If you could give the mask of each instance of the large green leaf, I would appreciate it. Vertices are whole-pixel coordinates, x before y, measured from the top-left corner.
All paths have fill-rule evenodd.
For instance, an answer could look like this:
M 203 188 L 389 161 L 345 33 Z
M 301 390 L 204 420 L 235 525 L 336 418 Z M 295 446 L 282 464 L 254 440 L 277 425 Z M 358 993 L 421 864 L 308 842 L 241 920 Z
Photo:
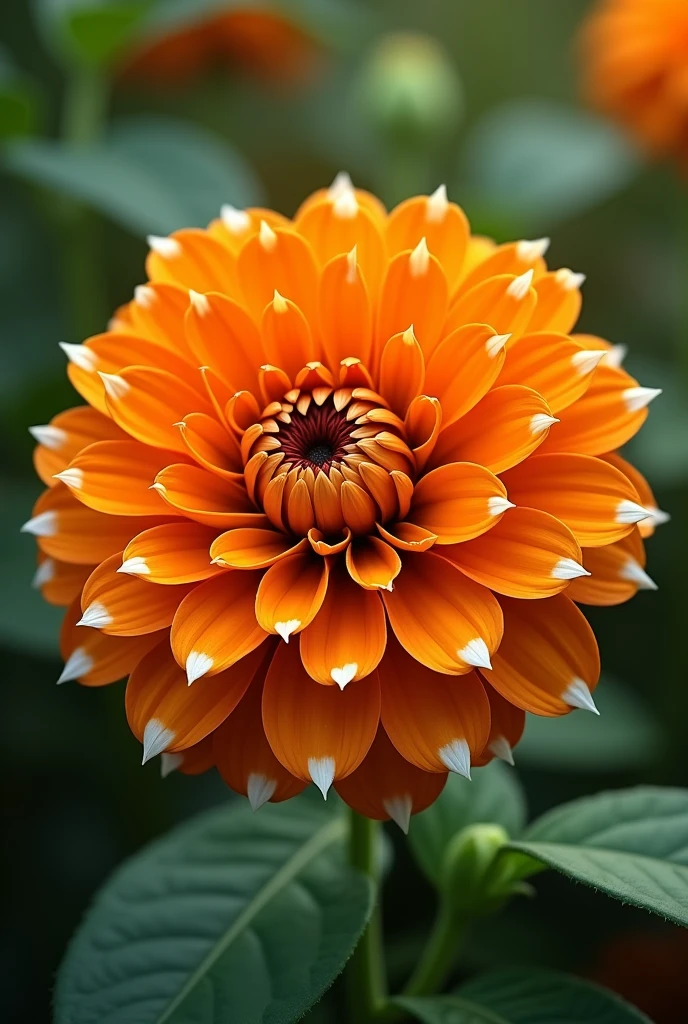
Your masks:
M 627 771 L 652 764 L 661 746 L 661 736 L 658 724 L 650 708 L 644 706 L 631 691 L 609 678 L 604 678 L 595 692 L 595 700 L 600 712 L 599 717 L 571 714 L 555 719 L 529 715 L 524 736 L 514 753 L 519 766 L 582 772 Z
M 9 170 L 23 178 L 90 205 L 137 235 L 164 234 L 185 226 L 205 226 L 218 212 L 224 202 L 241 208 L 261 200 L 261 190 L 253 173 L 240 154 L 219 138 L 195 125 L 166 118 L 137 117 L 116 122 L 103 142 L 77 147 L 50 140 L 22 140 L 7 146 L 3 159 Z
M 176 830 L 135 856 L 106 883 L 70 946 L 57 978 L 55 1024 L 227 1024 L 283 1024 L 296 1019 L 321 996 L 344 966 L 372 910 L 373 894 L 369 881 L 345 863 L 346 820 L 337 801 L 317 802 L 306 795 L 285 804 L 265 806 L 256 816 L 245 806 L 213 811 Z
M 395 1001 L 425 1024 L 583 1024 L 651 1024 L 646 1016 L 610 992 L 575 978 L 556 972 L 541 970 L 509 969 L 485 974 L 463 986 L 456 995 L 422 998 L 402 998 Z
M 572 217 L 608 198 L 630 181 L 638 166 L 638 158 L 623 136 L 609 124 L 585 113 L 547 102 L 518 100 L 493 109 L 476 127 L 466 140 L 459 176 L 468 196 L 466 202 L 472 212 L 490 211 L 491 218 L 502 219 L 515 232 L 539 231 Z
M 409 836 L 411 849 L 419 865 L 430 881 L 437 885 L 440 877 L 445 850 L 454 836 L 466 826 L 479 823 L 495 823 L 503 826 L 511 836 L 519 835 L 526 818 L 524 797 L 515 772 L 499 762 L 493 762 L 484 768 L 475 769 L 472 781 L 451 773 L 441 795 L 433 805 L 413 818 Z
M 563 805 L 546 814 L 528 827 L 520 840 L 510 843 L 508 849 L 521 851 L 574 879 L 600 890 L 620 900 L 656 913 L 678 924 L 688 926 L 688 790 L 675 788 L 638 787 L 633 789 L 599 794 Z

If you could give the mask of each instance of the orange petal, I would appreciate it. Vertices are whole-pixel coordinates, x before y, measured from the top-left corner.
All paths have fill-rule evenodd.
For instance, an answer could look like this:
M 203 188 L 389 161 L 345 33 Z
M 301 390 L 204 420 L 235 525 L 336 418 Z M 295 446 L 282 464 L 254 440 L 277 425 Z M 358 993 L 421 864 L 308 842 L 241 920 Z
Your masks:
M 218 574 L 221 570 L 219 566 L 211 564 L 211 546 L 217 535 L 217 530 L 194 522 L 181 521 L 149 529 L 135 536 L 127 545 L 122 555 L 122 563 L 117 572 L 137 576 L 149 582 L 170 585 L 197 582 Z
M 162 752 L 173 752 L 195 745 L 215 730 L 235 708 L 241 699 L 262 661 L 261 651 L 253 652 L 230 668 L 205 680 L 198 687 L 190 688 L 185 675 L 176 662 L 169 647 L 169 642 L 166 638 L 143 659 L 132 673 L 126 688 L 125 705 L 128 722 L 132 731 L 143 744 L 143 763 Z
M 401 252 L 390 261 L 383 281 L 376 328 L 376 354 L 378 358 L 386 342 L 395 334 L 406 331 L 411 326 L 427 359 L 439 341 L 448 305 L 448 288 L 446 276 L 438 260 L 430 254 L 424 237 L 413 250 Z
M 48 603 L 59 606 L 67 606 L 80 594 L 86 580 L 96 565 L 83 565 L 61 561 L 48 557 L 39 550 L 38 555 L 38 566 L 32 582 L 33 587 L 40 590 L 42 596 Z
M 127 516 L 157 515 L 166 518 L 178 514 L 167 507 L 155 490 L 151 489 L 156 477 L 164 467 L 179 459 L 179 455 L 163 449 L 150 447 L 137 441 L 105 441 L 92 444 L 82 451 L 59 477 L 82 503 L 93 509 L 112 515 Z
M 498 385 L 519 384 L 530 387 L 541 395 L 554 413 L 570 406 L 584 394 L 592 381 L 594 372 L 604 354 L 602 350 L 587 350 L 562 334 L 542 332 L 529 333 L 517 339 L 507 350 L 506 362 L 498 380 Z
M 148 240 L 151 248 L 146 261 L 146 272 L 151 281 L 169 283 L 200 292 L 215 291 L 228 295 L 237 295 L 237 285 L 235 260 L 229 249 L 202 229 L 182 229 L 162 238 L 150 236 Z
M 512 765 L 514 764 L 512 751 L 520 740 L 525 726 L 525 712 L 505 699 L 491 686 L 483 681 L 490 707 L 490 731 L 488 740 L 483 752 L 475 762 L 476 766 L 483 766 L 496 757 Z
M 167 631 L 132 637 L 112 636 L 95 629 L 89 629 L 76 625 L 81 616 L 81 604 L 77 597 L 66 613 L 60 636 L 60 651 L 65 664 L 57 683 L 77 680 L 81 685 L 98 686 L 110 684 L 130 674 L 141 659 L 167 635 Z
M 368 676 L 377 666 L 384 652 L 386 637 L 386 627 L 384 611 L 377 594 L 370 590 L 365 590 L 357 585 L 342 566 L 338 566 L 331 573 L 327 592 L 317 615 L 301 636 L 301 656 L 305 670 L 319 683 L 334 684 L 343 689 L 352 681 Z
M 410 405 L 405 420 L 406 437 L 413 454 L 417 471 L 421 472 L 431 458 L 439 437 L 442 421 L 442 408 L 438 399 L 424 395 L 419 395 Z
M 579 316 L 582 303 L 580 288 L 585 275 L 576 274 L 565 268 L 546 273 L 535 281 L 533 286 L 537 295 L 537 304 L 530 323 L 530 331 L 553 331 L 567 334 L 571 331 Z
M 309 543 L 306 539 L 298 540 L 273 530 L 244 528 L 227 531 L 216 538 L 210 550 L 210 557 L 218 564 L 229 568 L 240 569 L 260 569 L 268 567 L 290 555 L 306 549 Z
M 306 782 L 296 778 L 277 760 L 266 738 L 262 720 L 262 705 L 263 679 L 256 678 L 249 687 L 239 704 L 231 714 L 213 734 L 214 759 L 221 777 L 234 791 L 247 796 L 254 812 L 267 801 L 277 803 L 295 796 L 305 788 Z
M 590 576 L 573 581 L 566 594 L 576 602 L 590 605 L 605 606 L 620 604 L 630 599 L 640 590 L 654 590 L 657 586 L 645 571 L 646 557 L 642 540 L 638 529 L 634 529 L 628 536 L 617 542 L 603 547 L 585 549 L 583 553 L 583 563 Z
M 374 502 L 366 490 L 354 482 L 345 480 L 342 485 L 340 493 L 341 508 L 344 520 L 353 533 L 365 535 L 369 534 L 374 527 L 377 515 L 377 510 Z M 376 457 L 377 453 L 370 450 L 371 457 Z
M 238 210 L 227 204 L 222 207 L 220 217 L 212 221 L 208 226 L 208 233 L 223 243 L 236 255 L 248 238 L 258 233 L 261 221 L 265 220 L 270 227 L 290 227 L 290 221 L 281 214 L 268 209 L 255 207 L 242 210 Z
M 374 739 L 380 717 L 380 695 L 379 682 L 376 674 L 352 683 L 343 690 L 336 686 L 320 686 L 306 674 L 296 645 L 280 644 L 268 671 L 263 692 L 262 713 L 266 736 L 275 755 L 290 773 L 306 782 L 314 781 L 325 797 L 332 782 L 349 774 L 360 764 Z
M 189 305 L 189 296 L 188 289 L 167 283 L 157 282 L 149 282 L 136 288 L 134 294 L 134 300 L 129 305 L 133 333 L 156 343 L 194 365 L 196 360 L 188 346 L 184 328 L 184 318 Z
M 581 550 L 571 531 L 555 517 L 533 508 L 517 508 L 511 510 L 489 533 L 467 543 L 444 548 L 441 553 L 449 558 L 470 578 L 498 593 L 521 599 L 550 597 L 566 588 L 571 580 L 584 574 Z
M 421 552 L 427 550 L 434 545 L 437 540 L 437 536 L 429 531 L 422 528 L 413 523 L 403 521 L 388 525 L 386 528 L 377 523 L 378 532 L 387 542 L 400 550 Z
M 451 563 L 431 552 L 404 555 L 403 568 L 391 593 L 383 592 L 383 599 L 391 625 L 398 640 L 408 653 L 418 661 L 437 672 L 453 675 L 467 673 L 474 667 L 481 667 L 490 663 L 490 657 L 499 646 L 503 627 L 501 610 L 497 601 L 487 589 L 468 579 Z
M 261 644 L 267 635 L 256 621 L 255 596 L 261 574 L 257 572 L 241 572 L 235 571 L 222 574 L 195 586 L 180 605 L 174 618 L 171 634 L 172 650 L 179 665 L 185 668 L 190 683 L 204 675 L 215 675 L 238 662 Z
M 42 551 L 53 558 L 67 562 L 94 566 L 115 553 L 122 550 L 137 532 L 168 521 L 165 517 L 112 516 L 92 510 L 78 501 L 62 483 L 40 495 L 33 511 L 33 517 L 22 527 L 22 531 L 34 534 Z
M 215 417 L 199 412 L 190 414 L 177 424 L 185 450 L 202 466 L 227 479 L 236 479 L 243 474 L 243 463 L 240 446 L 235 435 L 225 427 L 221 425 Z
M 464 293 L 460 294 L 451 307 L 444 326 L 444 333 L 447 334 L 467 324 L 489 324 L 499 335 L 508 334 L 518 336 L 528 328 L 537 299 L 532 284 L 532 271 L 527 271 L 524 275 L 501 274 L 479 283 Z
M 317 323 L 318 273 L 314 255 L 309 243 L 299 235 L 289 230 L 270 227 L 265 221 L 258 233 L 243 246 L 238 257 L 238 272 L 245 302 L 253 318 L 259 323 L 266 305 L 273 300 L 275 290 L 298 306 L 309 323 Z
M 346 566 L 353 580 L 366 590 L 393 590 L 393 581 L 400 572 L 402 563 L 398 553 L 381 539 L 373 536 L 357 540 L 346 549 Z
M 29 428 L 32 435 L 39 443 L 34 450 L 34 465 L 41 480 L 49 487 L 56 486 L 55 475 L 64 470 L 82 449 L 97 441 L 104 440 L 122 440 L 127 436 L 111 419 L 89 406 L 83 406 L 67 410 L 54 417 L 49 424 Z
M 256 595 L 256 617 L 262 628 L 271 633 L 278 634 L 287 642 L 292 634 L 301 631 L 311 623 L 321 607 L 327 590 L 329 573 L 329 563 L 309 550 L 290 554 L 273 565 L 263 576 Z
M 535 280 L 546 272 L 546 263 L 542 257 L 549 247 L 549 239 L 542 238 L 534 240 L 525 240 L 503 244 L 495 247 L 494 243 L 479 261 L 461 279 L 461 293 L 481 282 L 497 275 L 512 274 L 519 276 L 532 269 Z M 473 245 L 480 240 L 472 237 Z
M 200 391 L 165 371 L 146 367 L 129 367 L 114 375 L 102 374 L 108 409 L 114 419 L 124 431 L 145 444 L 185 453 L 186 447 L 176 424 L 191 412 L 212 412 L 212 407 L 208 400 Z
M 167 505 L 195 521 L 222 529 L 238 527 L 259 527 L 268 526 L 268 518 L 257 512 L 249 499 L 243 484 L 237 481 L 223 479 L 200 467 L 183 464 L 168 465 L 155 479 L 155 489 Z
M 447 773 L 421 771 L 400 755 L 380 725 L 375 739 L 361 765 L 352 773 L 334 785 L 341 798 L 358 813 L 377 820 L 393 819 L 404 833 L 408 832 L 410 816 L 427 808 L 437 799 L 445 785 Z
M 94 570 L 85 585 L 81 596 L 82 616 L 79 625 L 99 629 L 108 634 L 123 636 L 135 636 L 156 631 L 170 626 L 180 602 L 192 590 L 193 584 L 162 587 L 153 586 L 143 579 L 117 572 L 123 561 L 120 553 L 109 558 Z
M 372 341 L 372 307 L 367 288 L 356 259 L 356 252 L 334 257 L 323 269 L 319 289 L 320 326 L 325 360 L 332 371 L 339 367 L 342 360 L 354 355 L 365 364 L 370 360 Z
M 500 473 L 522 461 L 544 442 L 550 428 L 556 421 L 545 401 L 534 390 L 518 385 L 507 385 L 491 390 L 468 414 L 447 429 L 441 431 L 429 461 L 431 467 L 447 462 L 464 461 L 479 463 L 494 473 Z
M 508 336 L 497 335 L 493 329 L 483 324 L 470 324 L 451 332 L 437 347 L 428 364 L 425 381 L 425 392 L 438 398 L 442 407 L 442 423 L 445 428 L 460 418 L 476 405 L 487 392 L 497 378 L 505 360 L 504 347 Z
M 412 327 L 391 337 L 386 343 L 382 352 L 379 375 L 379 384 L 380 392 L 387 401 L 391 409 L 400 417 L 405 417 L 410 402 L 422 391 L 425 374 L 425 367 L 423 354 Z
M 260 335 L 256 324 L 241 305 L 224 295 L 215 293 L 203 294 L 193 292 L 185 320 L 186 338 L 198 365 L 209 365 L 233 391 L 252 390 L 256 386 L 258 365 L 265 361 Z
M 653 535 L 656 527 L 666 522 L 670 517 L 658 507 L 654 494 L 647 480 L 640 471 L 617 453 L 613 452 L 601 456 L 606 462 L 618 469 L 627 477 L 638 493 L 641 505 L 651 513 L 650 517 L 638 523 L 638 527 L 641 537 L 645 539 Z
M 378 292 L 385 264 L 385 246 L 376 218 L 364 206 L 359 204 L 353 189 L 340 191 L 334 199 L 326 198 L 312 205 L 296 218 L 295 225 L 302 236 L 308 240 L 320 265 L 324 265 L 337 256 L 348 253 L 355 247 L 357 261 L 360 265 L 364 278 L 374 296 Z
M 553 452 L 568 451 L 591 455 L 599 455 L 620 447 L 636 434 L 648 416 L 647 404 L 660 392 L 656 389 L 643 388 L 624 371 L 602 363 L 597 369 L 586 393 L 575 404 L 561 411 L 560 422 L 544 443 L 543 451 Z
M 447 279 L 450 293 L 454 292 L 459 280 L 470 231 L 467 219 L 462 209 L 455 204 L 448 202 L 444 186 L 440 186 L 430 197 L 420 196 L 403 201 L 390 212 L 386 225 L 387 243 L 390 254 L 394 255 L 404 250 L 413 250 L 420 240 L 425 237 L 429 250 L 440 263 Z
M 379 668 L 382 700 L 381 715 L 384 729 L 399 753 L 421 770 L 435 772 L 454 771 L 469 778 L 472 759 L 480 755 L 487 741 L 490 728 L 490 710 L 484 687 L 475 671 L 450 679 L 421 665 L 406 653 L 396 641 L 391 641 Z
M 173 771 L 178 771 L 185 775 L 193 776 L 203 774 L 215 765 L 213 750 L 213 732 L 196 744 L 181 751 L 161 754 L 161 774 L 164 779 Z
M 436 535 L 438 544 L 455 544 L 477 537 L 491 529 L 511 506 L 503 483 L 488 470 L 471 462 L 455 462 L 437 468 L 420 479 L 416 485 L 409 515 L 411 522 Z
M 575 707 L 595 710 L 590 694 L 597 684 L 600 670 L 599 653 L 593 631 L 583 615 L 566 595 L 560 594 L 534 604 L 506 598 L 501 599 L 504 616 L 504 634 L 499 650 L 494 656 L 492 670 L 480 669 L 486 678 L 504 698 L 526 711 L 549 717 L 565 714 Z
M 319 351 L 313 340 L 310 327 L 302 311 L 294 302 L 275 291 L 271 300 L 266 306 L 262 316 L 261 327 L 262 340 L 267 362 L 280 367 L 293 379 L 307 363 L 318 358 Z
M 625 475 L 605 461 L 584 455 L 564 453 L 534 456 L 508 472 L 503 478 L 511 497 L 516 504 L 541 509 L 555 516 L 568 526 L 582 546 L 602 546 L 620 539 L 635 528 L 635 524 L 648 517 L 648 512 L 641 505 L 638 493 Z

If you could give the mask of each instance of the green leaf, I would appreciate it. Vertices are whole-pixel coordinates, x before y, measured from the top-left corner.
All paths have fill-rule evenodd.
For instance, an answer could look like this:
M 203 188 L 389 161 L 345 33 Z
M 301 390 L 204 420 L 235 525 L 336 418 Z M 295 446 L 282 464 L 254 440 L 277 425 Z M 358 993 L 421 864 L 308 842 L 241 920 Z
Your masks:
M 614 994 L 597 986 L 557 972 L 540 970 L 507 969 L 482 975 L 463 986 L 456 995 L 425 998 L 401 998 L 394 1001 L 425 1024 L 556 1024 L 647 1024 L 652 1024 L 647 1017 Z
M 36 85 L 16 67 L 9 53 L 4 47 L 0 46 L 0 139 L 3 139 L 30 134 L 36 129 L 38 122 L 39 95 Z
M 26 140 L 9 145 L 5 152 L 5 163 L 9 170 L 21 177 L 91 206 L 137 235 L 166 234 L 181 227 L 204 226 L 218 214 L 221 204 L 227 202 L 238 207 L 255 204 L 261 197 L 261 190 L 251 170 L 241 156 L 223 141 L 195 125 L 164 118 L 138 117 L 115 122 L 106 140 L 97 144 L 77 147 L 50 140 Z
M 70 946 L 58 976 L 55 1003 L 55 1024 L 199 1024 L 281 1024 L 298 1019 L 322 994 L 341 971 L 372 911 L 373 897 L 371 882 L 345 863 L 346 823 L 339 802 L 314 800 L 306 795 L 281 805 L 267 805 L 256 815 L 246 806 L 214 810 L 177 829 L 136 855 L 106 883 Z
M 510 843 L 506 849 L 520 851 L 576 880 L 600 890 L 622 901 L 658 914 L 678 924 L 688 926 L 688 790 L 675 788 L 638 787 L 633 789 L 602 793 L 561 806 L 546 814 L 528 827 L 520 840 Z
M 409 834 L 410 847 L 417 862 L 430 881 L 437 886 L 440 878 L 445 850 L 454 836 L 466 826 L 479 823 L 495 823 L 503 826 L 511 836 L 519 834 L 525 821 L 526 814 L 524 797 L 515 772 L 499 762 L 493 762 L 486 767 L 475 769 L 471 781 L 451 773 L 443 792 L 431 807 L 414 817 Z
M 97 66 L 109 63 L 132 39 L 143 16 L 151 4 L 151 0 L 35 0 L 37 19 L 48 45 L 66 62 L 90 66 Z
M 654 761 L 661 745 L 661 732 L 650 708 L 644 706 L 633 693 L 615 681 L 604 677 L 595 693 L 595 700 L 600 712 L 599 718 L 573 714 L 554 719 L 528 715 L 525 733 L 517 748 L 515 755 L 519 766 L 562 771 L 592 772 L 611 771 L 627 771 L 646 766 Z
M 603 201 L 625 186 L 636 173 L 639 161 L 632 147 L 613 126 L 588 114 L 548 102 L 520 100 L 507 103 L 491 111 L 476 127 L 467 139 L 463 149 L 459 178 L 467 192 L 466 204 L 471 212 L 489 211 L 492 218 L 503 219 L 516 234 L 542 230 L 570 218 Z

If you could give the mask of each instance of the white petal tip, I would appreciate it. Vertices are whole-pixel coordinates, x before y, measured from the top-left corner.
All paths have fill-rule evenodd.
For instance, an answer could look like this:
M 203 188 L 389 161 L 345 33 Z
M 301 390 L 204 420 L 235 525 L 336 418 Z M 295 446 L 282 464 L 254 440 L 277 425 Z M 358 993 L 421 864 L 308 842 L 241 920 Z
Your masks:
M 489 743 L 489 749 L 496 757 L 514 767 L 514 760 L 512 748 L 507 739 L 503 736 L 497 736 Z
M 470 641 L 465 647 L 457 651 L 457 655 L 467 664 L 479 668 L 492 669 L 490 658 L 489 651 L 485 642 L 482 638 L 476 637 Z
M 121 375 L 99 372 L 99 376 L 103 384 L 106 394 L 110 399 L 115 401 L 123 399 L 130 390 L 130 385 Z
M 595 704 L 588 686 L 583 680 L 576 677 L 562 694 L 562 700 L 571 707 L 589 711 L 597 715 L 600 714 Z
M 488 498 L 488 510 L 491 516 L 495 516 L 500 515 L 512 508 L 516 507 L 514 503 L 510 502 L 506 497 L 496 495 Z
M 422 277 L 427 273 L 430 260 L 430 255 L 425 236 L 423 236 L 420 241 L 411 253 L 409 257 L 409 262 L 410 272 L 412 277 Z
M 56 512 L 51 510 L 39 514 L 31 518 L 21 526 L 20 532 L 32 534 L 37 537 L 45 537 L 54 536 L 58 531 L 58 521 Z
M 156 298 L 156 292 L 150 286 L 144 285 L 137 285 L 134 290 L 134 299 L 139 306 L 146 309 L 151 308 Z
M 293 619 L 280 622 L 274 624 L 275 631 L 278 633 L 287 644 L 290 637 L 301 625 L 301 620 Z
M 506 345 L 511 337 L 511 333 L 505 334 L 496 334 L 487 339 L 485 346 L 486 352 L 490 358 L 495 358 L 498 354 Z
M 267 223 L 265 220 L 261 220 L 258 237 L 259 239 L 259 243 L 266 252 L 273 252 L 277 243 L 277 235 Z
M 81 490 L 83 486 L 84 475 L 82 470 L 76 467 L 70 467 L 57 474 L 56 473 L 54 478 L 59 480 L 72 490 Z
M 40 590 L 43 586 L 54 578 L 55 572 L 55 562 L 50 558 L 45 558 L 38 566 L 34 574 L 31 585 L 33 589 Z
M 513 279 L 508 286 L 506 290 L 509 296 L 519 301 L 525 298 L 531 286 L 533 278 L 533 270 L 531 269 Z
M 172 259 L 178 257 L 182 250 L 181 244 L 176 239 L 165 236 L 147 235 L 147 241 L 150 249 L 163 258 L 168 259 Z
M 641 410 L 647 406 L 657 397 L 662 394 L 662 389 L 637 386 L 639 387 L 625 389 L 622 394 L 623 400 L 627 410 L 632 412 Z
M 470 750 L 466 741 L 462 739 L 456 739 L 441 748 L 438 752 L 439 758 L 449 771 L 456 773 L 470 780 L 471 776 L 470 772 L 471 764 Z
M 593 372 L 600 362 L 607 354 L 605 350 L 594 350 L 582 350 L 577 352 L 571 357 L 571 361 L 574 367 L 580 376 L 586 376 Z
M 247 782 L 247 797 L 251 807 L 254 812 L 268 802 L 273 795 L 277 787 L 277 780 L 266 777 L 263 773 L 250 773 Z
M 428 197 L 426 204 L 426 221 L 430 223 L 443 223 L 449 206 L 446 185 L 442 184 Z
M 391 797 L 383 800 L 382 804 L 390 819 L 394 821 L 405 835 L 408 834 L 413 804 L 412 798 L 410 794 L 403 794 L 405 795 Z
M 620 577 L 635 584 L 639 590 L 648 590 L 655 591 L 658 589 L 657 585 L 637 561 L 633 559 L 629 559 L 620 572 Z
M 586 274 L 574 272 L 567 268 L 561 268 L 555 275 L 557 282 L 562 286 L 565 291 L 572 291 L 582 286 L 586 279 Z
M 358 203 L 353 187 L 349 188 L 342 188 L 333 200 L 332 207 L 332 212 L 337 219 L 344 220 L 354 219 L 358 214 Z
M 342 193 L 353 189 L 353 184 L 350 175 L 345 171 L 339 171 L 328 190 L 328 195 L 330 199 L 335 200 Z
M 60 342 L 59 346 L 65 353 L 70 363 L 87 372 L 92 372 L 94 371 L 98 361 L 97 355 L 85 345 Z
M 244 210 L 238 209 L 229 204 L 222 204 L 220 211 L 220 216 L 223 223 L 230 233 L 236 235 L 241 235 L 251 226 L 251 216 Z
M 28 428 L 30 434 L 38 443 L 51 450 L 60 450 L 68 439 L 68 435 L 66 431 L 58 427 L 49 424 L 45 425 L 32 426 Z
M 67 660 L 60 676 L 57 681 L 57 685 L 70 681 L 76 680 L 84 676 L 90 672 L 94 666 L 93 658 L 82 647 L 78 647 L 72 653 Z
M 82 618 L 75 624 L 78 626 L 85 626 L 97 629 L 100 629 L 112 623 L 113 619 L 103 604 L 99 602 L 93 602 L 83 613 Z
M 625 525 L 632 525 L 652 517 L 652 511 L 630 500 L 622 500 L 617 506 L 615 519 L 617 523 Z
M 202 652 L 192 651 L 186 659 L 186 669 L 188 685 L 190 685 L 209 671 L 212 667 L 214 662 L 212 658 Z
M 592 574 L 573 559 L 569 558 L 563 558 L 558 560 L 552 570 L 551 575 L 553 579 L 562 580 L 572 580 L 584 576 L 589 576 Z
M 628 347 L 623 344 L 614 344 L 605 353 L 605 362 L 606 364 L 615 368 L 620 368 L 628 352 Z
M 554 424 L 561 421 L 559 419 L 550 415 L 542 413 L 538 413 L 531 418 L 530 425 L 530 431 L 532 436 L 537 436 L 543 433 L 547 430 Z
M 150 569 L 143 557 L 133 557 L 123 561 L 122 565 L 116 570 L 119 573 L 134 575 L 150 575 Z
M 161 778 L 165 778 L 178 769 L 183 763 L 184 759 L 182 753 L 169 753 L 163 752 L 161 755 L 161 762 L 160 764 Z
M 358 670 L 358 663 L 347 663 L 342 666 L 333 668 L 330 673 L 332 679 L 339 687 L 342 691 L 354 678 Z
M 671 515 L 668 513 L 654 506 L 648 506 L 653 525 L 658 526 L 668 523 L 671 519 Z
M 308 758 L 308 771 L 313 782 L 321 792 L 324 799 L 327 799 L 328 792 L 334 780 L 335 770 L 335 762 L 333 758 L 329 757 L 321 758 Z
M 175 735 L 173 731 L 166 728 L 160 720 L 154 718 L 149 720 L 145 727 L 143 737 L 143 749 L 142 764 L 165 751 L 173 742 Z
M 523 240 L 517 243 L 517 256 L 523 262 L 530 263 L 545 255 L 550 245 L 550 238 L 546 237 L 533 240 Z
M 210 304 L 206 295 L 193 290 L 189 288 L 189 300 L 192 307 L 198 316 L 206 316 L 210 311 Z

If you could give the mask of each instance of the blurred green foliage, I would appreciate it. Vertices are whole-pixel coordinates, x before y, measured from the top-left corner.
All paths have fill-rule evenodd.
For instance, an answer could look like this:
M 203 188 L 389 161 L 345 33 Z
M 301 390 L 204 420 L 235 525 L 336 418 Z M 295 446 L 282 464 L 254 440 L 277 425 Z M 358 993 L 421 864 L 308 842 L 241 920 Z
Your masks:
M 0 481 L 0 637 L 6 664 L 0 734 L 6 794 L 10 888 L 2 934 L 7 974 L 0 997 L 1 1018 L 29 1024 L 47 1022 L 54 969 L 93 889 L 119 860 L 191 812 L 227 798 L 217 777 L 158 779 L 155 764 L 140 768 L 138 746 L 125 725 L 121 686 L 90 692 L 71 686 L 55 688 L 59 613 L 29 587 L 35 567 L 34 542 L 17 532 L 39 490 L 31 468 L 30 424 L 44 422 L 74 401 L 57 343 L 98 331 L 143 278 L 144 235 L 207 222 L 225 201 L 239 207 L 261 201 L 290 215 L 307 193 L 329 181 L 343 167 L 389 202 L 447 181 L 451 197 L 464 205 L 476 229 L 503 239 L 552 233 L 551 262 L 587 273 L 581 328 L 629 345 L 628 369 L 645 384 L 665 389 L 629 450 L 673 520 L 648 542 L 649 571 L 660 587 L 619 608 L 593 610 L 590 614 L 612 682 L 599 688 L 600 722 L 573 715 L 560 722 L 530 721 L 517 761 L 529 804 L 537 814 L 566 799 L 639 781 L 687 784 L 685 741 L 688 701 L 685 649 L 688 557 L 688 184 L 668 166 L 648 166 L 615 129 L 583 110 L 577 99 L 573 39 L 588 0 L 432 0 L 279 0 L 277 7 L 317 41 L 320 60 L 309 80 L 278 85 L 218 66 L 180 84 L 133 83 L 120 75 L 118 61 L 135 39 L 153 39 L 231 1 L 6 0 L 0 11 L 0 295 L 2 468 Z M 470 967 L 542 963 L 583 973 L 591 969 L 603 944 L 620 931 L 654 927 L 640 912 L 608 902 L 591 905 L 592 893 L 548 876 L 526 919 L 520 906 L 481 926 L 466 957 Z M 422 32 L 442 54 L 433 83 L 454 83 L 453 110 L 440 119 L 436 105 L 419 133 L 395 104 L 387 127 L 379 84 L 371 73 L 390 38 L 405 32 Z M 398 857 L 387 881 L 385 910 L 392 968 L 402 976 L 412 965 L 433 904 L 407 849 L 394 837 Z M 515 836 L 522 824 L 521 808 L 500 765 L 503 785 L 491 816 Z M 475 783 L 452 779 L 444 801 L 459 788 L 477 802 L 491 783 L 489 772 L 477 772 Z M 336 989 L 308 1019 L 337 1021 L 340 1001 Z M 439 805 L 413 823 L 412 842 L 422 834 Z M 402 80 L 412 88 L 417 65 Z

